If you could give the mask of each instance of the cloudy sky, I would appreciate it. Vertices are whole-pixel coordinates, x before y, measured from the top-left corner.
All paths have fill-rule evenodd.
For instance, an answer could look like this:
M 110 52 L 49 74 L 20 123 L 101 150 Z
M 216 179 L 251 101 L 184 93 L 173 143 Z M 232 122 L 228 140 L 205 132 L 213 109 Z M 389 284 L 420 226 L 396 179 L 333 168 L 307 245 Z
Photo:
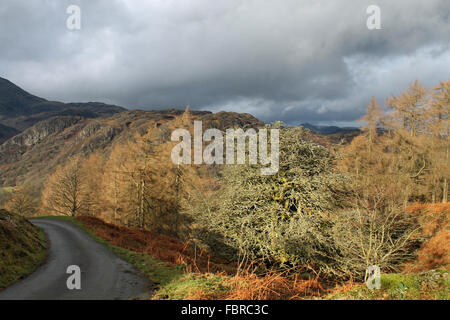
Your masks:
M 441 80 L 450 80 L 450 0 L 284 0 L 274 1 L 252 0 L 103 0 L 2 0 L 0 4 L 0 76 L 8 79 L 34 94 L 48 99 L 68 102 L 83 101 L 100 101 L 117 104 L 132 109 L 156 109 L 187 106 L 201 110 L 248 112 L 265 121 L 282 120 L 291 124 L 306 122 L 345 125 L 360 117 L 373 94 L 382 105 L 390 93 L 398 94 L 416 78 L 429 87 Z M 66 27 L 67 7 L 73 4 L 81 8 L 81 30 L 70 30 Z M 381 10 L 381 30 L 369 30 L 366 25 L 368 5 L 377 4 Z

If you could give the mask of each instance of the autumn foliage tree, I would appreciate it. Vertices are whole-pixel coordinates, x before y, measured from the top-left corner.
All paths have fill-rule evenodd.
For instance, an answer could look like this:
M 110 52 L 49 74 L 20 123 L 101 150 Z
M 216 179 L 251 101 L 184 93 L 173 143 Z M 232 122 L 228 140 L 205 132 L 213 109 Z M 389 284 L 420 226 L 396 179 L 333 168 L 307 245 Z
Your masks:
M 186 221 L 180 210 L 189 198 L 201 179 L 195 167 L 175 164 L 171 162 L 171 152 L 175 143 L 170 141 L 170 134 L 173 129 L 185 126 L 189 127 L 190 123 L 188 111 L 172 123 L 155 124 L 151 126 L 146 134 L 134 136 L 134 140 L 115 146 L 105 164 L 102 180 L 102 196 L 109 219 L 117 223 L 149 229 L 159 232 L 175 235 L 180 235 L 183 229 L 187 227 Z
M 368 265 L 375 264 L 386 269 L 396 270 L 407 260 L 413 258 L 418 239 L 416 235 L 421 226 L 415 216 L 406 210 L 411 201 L 434 202 L 439 198 L 445 203 L 448 198 L 448 177 L 450 166 L 447 155 L 449 145 L 448 118 L 448 83 L 442 83 L 433 91 L 425 88 L 417 80 L 405 92 L 398 96 L 392 96 L 386 103 L 393 111 L 386 113 L 377 107 L 374 98 L 368 106 L 366 115 L 361 119 L 367 123 L 363 128 L 363 133 L 354 139 L 351 144 L 340 149 L 343 155 L 339 164 L 340 171 L 344 172 L 350 179 L 348 199 L 348 208 L 338 211 L 332 216 L 334 225 L 333 237 L 340 252 L 338 258 L 344 266 L 361 273 Z
M 448 202 L 448 182 L 450 170 L 449 152 L 450 122 L 449 100 L 450 92 L 450 81 L 442 82 L 432 90 L 426 88 L 416 81 L 400 96 L 393 96 L 387 101 L 387 105 L 394 111 L 389 114 L 385 115 L 383 122 L 385 128 L 389 129 L 391 140 L 391 150 L 398 155 L 399 159 L 404 165 L 409 167 L 410 183 L 416 185 L 412 200 L 434 202 L 439 201 Z
M 11 212 L 27 217 L 33 216 L 37 211 L 39 207 L 39 203 L 35 195 L 34 196 L 35 190 L 28 186 L 22 186 L 20 187 L 16 187 L 13 191 L 11 195 L 5 205 L 5 209 Z

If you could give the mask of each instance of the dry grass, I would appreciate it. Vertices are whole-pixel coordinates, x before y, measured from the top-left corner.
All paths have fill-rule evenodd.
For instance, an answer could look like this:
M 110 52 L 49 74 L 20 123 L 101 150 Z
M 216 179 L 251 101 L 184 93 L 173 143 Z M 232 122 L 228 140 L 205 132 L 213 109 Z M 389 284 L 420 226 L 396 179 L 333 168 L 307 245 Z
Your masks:
M 311 298 L 312 296 L 318 297 L 323 289 L 318 280 L 314 279 L 301 280 L 287 276 L 282 273 L 274 272 L 263 276 L 252 273 L 244 275 L 240 274 L 232 277 L 224 277 L 221 286 L 229 289 L 227 290 L 219 291 L 201 287 L 194 290 L 183 298 L 187 300 L 281 300 L 294 300 Z
M 226 264 L 226 261 L 210 256 L 191 243 L 186 243 L 176 238 L 171 237 L 155 233 L 148 230 L 119 226 L 107 223 L 97 218 L 89 216 L 80 216 L 75 218 L 97 235 L 114 245 L 136 252 L 146 253 L 160 260 L 168 263 L 172 265 L 185 265 L 188 272 L 223 272 L 232 273 L 235 269 L 235 265 L 231 264 Z
M 183 298 L 190 300 L 210 300 L 214 299 L 231 300 L 279 300 L 300 299 L 313 296 L 319 296 L 323 289 L 319 283 L 318 278 L 299 279 L 298 273 L 292 272 L 292 270 L 282 272 L 265 270 L 262 264 L 252 264 L 240 271 L 236 264 L 228 264 L 217 258 L 212 258 L 205 253 L 197 249 L 190 243 L 185 243 L 178 239 L 140 229 L 113 225 L 91 216 L 80 216 L 76 218 L 87 228 L 113 245 L 137 252 L 147 253 L 156 258 L 172 265 L 185 265 L 187 271 L 192 273 L 192 277 L 198 288 L 188 291 Z
M 317 278 L 315 279 L 300 280 L 297 276 L 291 277 L 283 273 L 276 272 L 272 272 L 260 277 L 254 273 L 241 274 L 234 277 L 230 280 L 232 291 L 231 289 L 225 299 L 230 300 L 288 300 L 301 299 L 305 297 L 320 296 L 320 292 L 322 288 Z
M 407 210 L 412 213 L 416 214 L 421 225 L 421 232 L 420 236 L 428 239 L 418 251 L 417 259 L 407 264 L 405 268 L 405 272 L 414 272 L 425 271 L 450 266 L 450 203 L 422 204 L 417 203 L 410 206 Z
M 354 290 L 354 288 L 361 285 L 361 283 L 355 283 L 353 279 L 352 278 L 347 281 L 343 282 L 339 284 L 336 284 L 334 288 L 329 288 L 327 291 L 330 296 L 339 295 L 344 294 L 353 290 Z
M 229 289 L 220 292 L 205 290 L 202 288 L 193 291 L 184 299 L 203 300 L 219 299 L 224 300 L 292 300 L 310 298 L 314 296 L 318 297 L 323 290 L 323 288 L 319 282 L 319 275 L 314 278 L 300 279 L 298 270 L 288 270 L 284 271 L 272 270 L 267 270 L 262 263 L 255 262 L 242 270 L 240 270 L 233 276 L 224 277 L 224 281 L 220 285 Z

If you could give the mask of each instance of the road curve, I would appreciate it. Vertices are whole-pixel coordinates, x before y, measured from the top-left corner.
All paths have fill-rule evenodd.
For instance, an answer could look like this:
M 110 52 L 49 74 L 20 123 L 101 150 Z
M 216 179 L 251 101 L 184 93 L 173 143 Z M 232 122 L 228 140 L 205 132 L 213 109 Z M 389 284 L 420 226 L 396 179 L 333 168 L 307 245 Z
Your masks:
M 48 300 L 104 300 L 142 298 L 150 297 L 151 283 L 136 270 L 132 265 L 116 256 L 105 246 L 95 241 L 84 231 L 69 222 L 53 219 L 37 219 L 31 221 L 36 225 L 42 228 L 50 241 L 48 261 L 30 276 L 0 292 L 0 300 L 33 300 L 37 299 Z M 78 265 L 81 270 L 81 290 L 69 290 L 66 283 L 71 274 L 65 273 L 69 265 Z

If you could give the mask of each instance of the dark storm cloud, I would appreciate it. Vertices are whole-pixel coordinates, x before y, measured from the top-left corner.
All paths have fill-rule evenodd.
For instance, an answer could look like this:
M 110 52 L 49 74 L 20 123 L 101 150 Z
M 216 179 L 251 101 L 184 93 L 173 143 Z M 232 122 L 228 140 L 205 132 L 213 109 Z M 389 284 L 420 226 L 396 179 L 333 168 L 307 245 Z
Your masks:
M 416 77 L 429 86 L 450 78 L 449 18 L 450 4 L 447 0 L 404 0 L 390 1 L 342 0 L 338 1 L 308 0 L 259 1 L 255 0 L 127 1 L 74 1 L 32 1 L 3 0 L 0 9 L 0 74 L 35 94 L 51 99 L 66 101 L 104 101 L 132 108 L 156 108 L 181 107 L 189 104 L 194 108 L 216 111 L 225 110 L 251 113 L 265 121 L 280 119 L 290 123 L 309 121 L 350 123 L 360 116 L 371 96 L 376 95 L 381 103 L 392 93 L 399 93 Z M 82 13 L 82 30 L 70 32 L 66 27 L 66 8 L 71 4 L 79 5 Z M 381 6 L 382 30 L 368 30 L 366 26 L 366 9 L 371 3 Z

